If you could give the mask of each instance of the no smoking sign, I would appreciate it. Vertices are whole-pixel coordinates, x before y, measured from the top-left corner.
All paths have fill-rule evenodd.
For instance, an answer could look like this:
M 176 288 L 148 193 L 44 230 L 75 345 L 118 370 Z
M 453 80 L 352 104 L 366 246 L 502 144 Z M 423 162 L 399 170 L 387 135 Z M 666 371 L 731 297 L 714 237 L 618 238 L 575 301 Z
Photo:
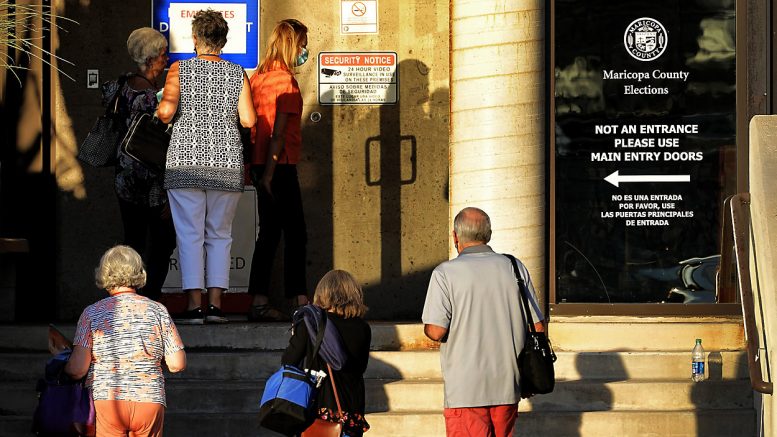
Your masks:
M 366 5 L 362 2 L 359 1 L 352 4 L 352 12 L 354 16 L 360 17 L 365 15 L 367 10 L 367 9 Z
M 341 0 L 341 27 L 340 25 L 341 34 L 374 34 L 378 33 L 378 0 L 362 0 L 352 1 Z

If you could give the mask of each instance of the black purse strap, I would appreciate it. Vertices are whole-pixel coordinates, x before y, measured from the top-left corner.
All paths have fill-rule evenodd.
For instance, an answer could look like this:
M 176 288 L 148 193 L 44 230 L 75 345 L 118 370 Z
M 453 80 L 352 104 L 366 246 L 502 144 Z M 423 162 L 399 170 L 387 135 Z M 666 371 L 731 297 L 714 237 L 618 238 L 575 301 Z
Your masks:
M 522 310 L 525 316 L 525 319 L 527 323 L 527 330 L 534 333 L 537 332 L 534 324 L 528 300 L 528 291 L 525 282 L 520 273 L 515 257 L 509 254 L 504 254 L 510 261 L 513 267 L 514 273 L 521 297 L 522 303 Z
M 504 254 L 512 263 L 517 284 L 518 284 L 523 304 L 522 309 L 526 316 L 525 320 L 527 321 L 527 329 L 530 333 L 537 334 L 536 328 L 534 324 L 528 300 L 528 294 L 529 292 L 524 280 L 520 274 L 515 257 L 509 254 Z M 546 332 L 541 333 L 547 341 L 547 345 L 553 362 L 555 362 L 557 358 L 547 333 L 547 326 L 546 328 Z

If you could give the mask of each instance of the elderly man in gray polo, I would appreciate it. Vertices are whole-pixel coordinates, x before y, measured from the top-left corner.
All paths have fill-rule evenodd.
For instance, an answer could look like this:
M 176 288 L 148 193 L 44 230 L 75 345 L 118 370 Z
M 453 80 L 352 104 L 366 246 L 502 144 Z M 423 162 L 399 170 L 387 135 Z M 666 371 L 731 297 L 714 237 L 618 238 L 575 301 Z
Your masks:
M 496 253 L 487 245 L 491 236 L 491 226 L 489 216 L 481 209 L 469 207 L 459 212 L 454 221 L 453 240 L 459 255 L 454 259 L 442 263 L 432 273 L 422 316 L 425 334 L 432 340 L 441 342 L 440 353 L 445 395 L 444 412 L 447 437 L 477 436 L 511 437 L 515 422 L 520 394 L 517 358 L 524 345 L 526 326 L 521 309 L 521 299 L 511 262 L 507 257 Z M 534 294 L 534 290 L 527 268 L 518 260 L 519 273 L 530 291 L 529 302 L 537 330 L 544 331 L 543 318 Z

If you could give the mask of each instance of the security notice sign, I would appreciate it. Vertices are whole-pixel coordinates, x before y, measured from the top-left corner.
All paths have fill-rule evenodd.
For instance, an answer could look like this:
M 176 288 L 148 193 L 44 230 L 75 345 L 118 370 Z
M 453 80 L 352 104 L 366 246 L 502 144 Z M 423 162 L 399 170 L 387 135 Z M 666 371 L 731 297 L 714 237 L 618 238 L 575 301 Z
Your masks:
M 320 52 L 319 57 L 319 104 L 370 104 L 377 105 L 398 103 L 397 54 L 394 52 Z
M 359 0 L 355 1 L 347 0 L 340 0 L 341 24 L 340 28 L 341 34 L 374 34 L 378 33 L 378 0 Z

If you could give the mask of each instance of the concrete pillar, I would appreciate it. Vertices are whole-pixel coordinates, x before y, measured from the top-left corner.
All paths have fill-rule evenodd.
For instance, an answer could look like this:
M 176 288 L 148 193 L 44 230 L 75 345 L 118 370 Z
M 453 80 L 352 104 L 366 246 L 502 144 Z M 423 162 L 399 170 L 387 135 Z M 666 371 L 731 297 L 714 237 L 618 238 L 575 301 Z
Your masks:
M 457 212 L 465 206 L 478 206 L 490 215 L 493 228 L 492 247 L 497 251 L 513 253 L 527 265 L 539 294 L 544 295 L 545 279 L 545 215 L 544 50 L 544 2 L 539 0 L 451 0 L 451 81 L 450 224 Z

